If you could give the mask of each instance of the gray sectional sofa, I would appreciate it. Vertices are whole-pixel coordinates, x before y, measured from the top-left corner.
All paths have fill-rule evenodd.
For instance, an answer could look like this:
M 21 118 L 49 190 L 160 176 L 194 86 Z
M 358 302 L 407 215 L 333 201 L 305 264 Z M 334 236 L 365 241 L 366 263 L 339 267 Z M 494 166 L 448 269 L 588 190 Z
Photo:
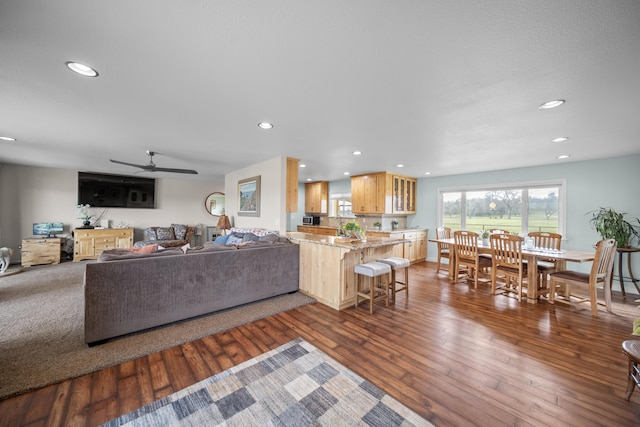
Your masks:
M 210 244 L 184 252 L 180 247 L 149 254 L 144 254 L 120 250 L 105 251 L 97 263 L 87 263 L 84 280 L 85 300 L 85 342 L 90 346 L 99 344 L 111 338 L 283 294 L 299 290 L 299 246 L 283 238 L 272 238 L 240 245 L 220 245 Z

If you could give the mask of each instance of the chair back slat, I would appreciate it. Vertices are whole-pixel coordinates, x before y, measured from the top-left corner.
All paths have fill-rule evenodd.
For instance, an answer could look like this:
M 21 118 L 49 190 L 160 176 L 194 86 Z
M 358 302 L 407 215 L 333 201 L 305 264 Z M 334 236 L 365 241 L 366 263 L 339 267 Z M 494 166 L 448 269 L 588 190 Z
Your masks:
M 436 230 L 436 235 L 438 240 L 446 239 L 450 239 L 451 237 L 451 228 L 447 227 L 438 227 Z M 445 249 L 449 249 L 449 245 L 444 243 L 439 243 L 438 245 L 441 250 Z
M 614 260 L 617 247 L 617 243 L 615 239 L 606 239 L 598 242 L 596 246 L 596 252 L 592 266 L 590 276 L 595 278 L 596 282 L 604 281 L 607 285 L 610 280 L 611 273 L 613 268 Z
M 454 239 L 456 250 L 456 254 L 459 258 L 469 260 L 475 260 L 478 256 L 478 246 L 477 242 L 479 234 L 471 231 L 462 230 L 454 231 Z
M 519 269 L 522 270 L 522 246 L 523 238 L 515 235 L 507 234 L 492 234 L 490 238 L 492 257 L 494 264 L 494 268 L 499 268 L 503 267 Z
M 557 233 L 543 232 L 531 232 L 527 235 L 534 238 L 535 247 L 540 248 L 547 249 L 560 250 L 561 248 L 562 235 Z

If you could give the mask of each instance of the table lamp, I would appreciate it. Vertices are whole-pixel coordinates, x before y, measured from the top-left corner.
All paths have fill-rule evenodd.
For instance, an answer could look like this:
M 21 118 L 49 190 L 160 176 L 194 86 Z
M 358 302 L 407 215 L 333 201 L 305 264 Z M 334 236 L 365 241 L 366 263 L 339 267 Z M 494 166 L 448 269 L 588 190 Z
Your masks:
M 223 235 L 226 235 L 226 230 L 231 228 L 231 223 L 230 225 L 229 217 L 223 214 L 219 216 L 219 220 L 216 226 L 216 229 L 221 230 L 223 230 Z

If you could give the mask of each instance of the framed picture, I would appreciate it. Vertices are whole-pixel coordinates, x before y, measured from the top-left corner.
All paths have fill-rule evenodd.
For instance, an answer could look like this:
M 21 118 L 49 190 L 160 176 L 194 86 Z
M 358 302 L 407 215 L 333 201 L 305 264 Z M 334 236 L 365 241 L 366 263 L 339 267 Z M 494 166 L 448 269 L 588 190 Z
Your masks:
M 238 197 L 239 203 L 237 215 L 240 216 L 251 216 L 260 217 L 260 176 L 253 177 L 238 181 Z

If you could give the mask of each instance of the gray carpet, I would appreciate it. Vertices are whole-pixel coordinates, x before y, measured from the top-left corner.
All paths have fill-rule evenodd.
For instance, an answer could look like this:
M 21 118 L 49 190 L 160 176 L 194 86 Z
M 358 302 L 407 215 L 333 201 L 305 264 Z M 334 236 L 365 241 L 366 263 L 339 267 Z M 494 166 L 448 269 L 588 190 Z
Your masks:
M 0 399 L 87 373 L 209 335 L 314 301 L 313 299 L 299 293 L 271 298 L 255 303 L 113 340 L 89 349 L 84 343 L 84 306 L 82 282 L 86 261 L 77 263 L 70 262 L 51 266 L 38 266 L 27 268 L 20 273 L 0 278 Z
M 432 426 L 432 424 L 399 402 L 302 339 L 299 338 L 286 344 L 175 393 L 106 423 L 106 427 L 129 426 L 163 427 L 168 426 L 280 426 L 286 427 L 305 426 L 378 426 L 383 427 L 406 426 Z

